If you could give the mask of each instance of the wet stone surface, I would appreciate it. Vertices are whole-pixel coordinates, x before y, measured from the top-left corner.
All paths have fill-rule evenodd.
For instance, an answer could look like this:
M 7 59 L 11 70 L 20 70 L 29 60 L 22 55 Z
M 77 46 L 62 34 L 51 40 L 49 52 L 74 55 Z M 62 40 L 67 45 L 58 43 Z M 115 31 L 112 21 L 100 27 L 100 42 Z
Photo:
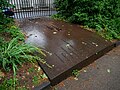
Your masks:
M 111 42 L 107 41 L 95 33 L 89 31 L 82 28 L 78 25 L 70 24 L 60 21 L 58 21 L 46 18 L 40 18 L 36 19 L 27 19 L 20 22 L 20 27 L 27 36 L 26 43 L 31 43 L 39 47 L 44 49 L 46 52 L 47 56 L 45 59 L 46 61 L 52 68 L 40 63 L 40 64 L 44 71 L 47 75 L 49 79 L 52 83 L 53 85 L 56 84 L 66 78 L 70 75 L 72 70 L 75 69 L 79 68 L 80 69 L 94 61 L 102 55 L 113 48 L 114 46 Z
M 47 88 L 44 90 L 120 90 L 120 46 L 119 46 L 115 48 L 108 53 L 103 56 L 95 61 L 95 62 L 86 67 L 81 70 L 80 69 L 79 76 L 77 77 L 77 81 L 74 77 L 70 77 L 63 81 L 59 84 L 51 88 Z

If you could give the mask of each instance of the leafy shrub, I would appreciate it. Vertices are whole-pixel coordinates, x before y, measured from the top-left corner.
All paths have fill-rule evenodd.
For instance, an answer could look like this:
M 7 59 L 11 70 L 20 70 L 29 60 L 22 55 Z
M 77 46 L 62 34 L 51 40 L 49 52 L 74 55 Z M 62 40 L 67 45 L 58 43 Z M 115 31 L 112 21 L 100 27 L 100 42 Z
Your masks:
M 3 31 L 4 32 L 6 32 L 10 34 L 12 38 L 16 38 L 17 37 L 20 41 L 24 41 L 25 38 L 24 35 L 17 26 L 11 25 L 13 26 L 10 26 Z
M 80 71 L 76 69 L 77 70 L 73 70 L 72 73 L 73 76 L 78 77 L 80 73 Z
M 7 7 L 9 7 L 13 8 L 14 6 L 11 4 L 9 4 L 8 0 L 0 0 L 0 25 L 4 25 L 5 26 L 9 23 L 13 22 L 13 19 L 8 17 L 5 17 L 7 16 L 3 13 L 3 9 Z
M 4 8 L 11 7 L 15 7 L 13 5 L 9 4 L 8 0 L 0 0 L 0 34 L 2 34 L 3 31 L 4 33 L 6 29 L 10 29 L 10 26 L 14 24 L 14 19 L 6 16 L 3 12 Z M 0 35 L 0 36 L 1 36 L 2 35 Z M 3 38 L 4 38 L 4 37 L 3 36 Z
M 20 30 L 16 25 L 15 27 L 14 19 L 6 16 L 3 12 L 4 8 L 11 7 L 11 8 L 15 7 L 11 4 L 9 4 L 8 0 L 0 0 L 0 33 L 9 33 L 11 36 L 11 38 L 16 38 L 17 36 L 20 41 L 24 41 L 24 36 Z
M 12 39 L 9 43 L 7 42 L 0 46 L 0 66 L 4 68 L 4 70 L 7 70 L 8 71 L 12 69 L 14 72 L 14 76 L 16 73 L 17 68 L 18 70 L 18 65 L 22 65 L 22 63 L 27 62 L 36 62 L 34 61 L 39 60 L 43 61 L 42 60 L 39 56 L 34 55 L 35 50 L 36 51 L 39 52 L 40 55 L 44 55 L 44 54 L 41 50 L 36 47 L 26 44 L 22 43 L 18 43 L 18 38 L 13 38 L 15 39 Z
M 14 79 L 10 78 L 12 79 L 5 79 L 2 83 L 1 85 L 0 83 L 0 90 L 15 90 L 14 83 L 15 82 L 17 82 L 17 78 L 14 82 Z
M 0 0 L 0 67 L 6 71 L 8 71 L 12 70 L 14 73 L 13 78 L 9 80 L 4 80 L 0 85 L 0 89 L 3 90 L 17 90 L 15 89 L 16 79 L 16 72 L 18 68 L 18 66 L 20 66 L 25 62 L 29 62 L 33 63 L 37 60 L 42 61 L 40 62 L 45 63 L 45 61 L 41 58 L 46 55 L 43 53 L 41 49 L 37 48 L 37 47 L 26 44 L 23 42 L 25 37 L 24 36 L 24 35 L 16 25 L 15 27 L 14 19 L 12 18 L 10 18 L 3 14 L 2 10 L 6 7 L 12 7 L 14 6 L 8 3 L 9 0 Z M 6 41 L 6 36 L 3 35 L 7 35 L 7 38 L 11 38 L 7 40 Z M 37 55 L 35 53 L 36 51 Z
M 57 16 L 57 18 L 61 18 L 66 20 L 67 21 L 74 23 L 81 24 L 85 26 L 88 26 L 89 28 L 93 28 L 104 35 L 104 37 L 108 38 L 109 39 L 120 39 L 120 0 L 55 0 L 56 7 L 58 12 L 58 14 L 54 16 Z
M 4 44 L 5 43 L 4 38 L 0 37 L 0 46 Z

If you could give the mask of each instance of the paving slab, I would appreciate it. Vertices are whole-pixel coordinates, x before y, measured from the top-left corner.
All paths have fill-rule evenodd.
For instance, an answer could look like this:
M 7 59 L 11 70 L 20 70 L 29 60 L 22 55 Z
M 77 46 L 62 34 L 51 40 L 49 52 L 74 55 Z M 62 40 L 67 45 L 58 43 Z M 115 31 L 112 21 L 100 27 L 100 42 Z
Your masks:
M 79 76 L 77 78 L 79 79 L 77 80 L 73 77 L 72 76 L 63 81 L 59 84 L 51 88 L 44 89 L 47 90 L 120 90 L 120 46 L 119 46 L 115 48 L 108 53 L 103 56 L 102 57 L 98 59 L 94 62 L 81 70 L 80 69 Z
M 43 64 L 39 62 L 40 65 L 48 77 L 51 82 L 52 85 L 58 84 L 58 83 L 66 78 L 71 75 L 72 70 L 77 69 L 81 69 L 86 66 L 93 62 L 98 58 L 105 54 L 107 52 L 111 50 L 115 45 L 109 41 L 106 40 L 97 34 L 95 33 L 82 28 L 81 27 L 80 25 L 70 24 L 65 22 L 54 20 L 47 18 L 39 18 L 35 19 L 26 19 L 20 22 L 20 28 L 25 32 L 27 36 L 26 43 L 31 43 L 45 50 L 46 51 L 46 55 L 45 59 L 48 65 L 50 65 L 50 67 L 49 67 L 45 64 Z

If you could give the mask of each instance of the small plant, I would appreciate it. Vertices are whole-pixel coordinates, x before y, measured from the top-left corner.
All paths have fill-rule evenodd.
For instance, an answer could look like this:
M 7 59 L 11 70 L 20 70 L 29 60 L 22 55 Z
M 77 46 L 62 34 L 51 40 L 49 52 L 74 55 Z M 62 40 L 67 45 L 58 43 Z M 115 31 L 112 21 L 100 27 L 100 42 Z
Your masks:
M 34 72 L 35 72 L 35 68 L 33 67 L 29 68 L 28 71 L 29 73 Z
M 4 38 L 0 37 L 0 46 L 1 46 L 5 43 Z
M 15 80 L 11 78 L 12 79 L 5 79 L 0 85 L 0 90 L 15 90 L 14 83 L 17 83 L 17 79 L 15 79 Z
M 26 44 L 22 43 L 18 43 L 18 38 L 16 38 L 12 39 L 9 43 L 6 43 L 2 46 L 0 46 L 0 66 L 4 68 L 4 70 L 8 71 L 12 69 L 14 71 L 14 75 L 16 75 L 16 70 L 18 69 L 18 65 L 22 65 L 22 63 L 27 62 L 36 62 L 36 60 L 41 60 L 39 61 L 43 60 L 42 61 L 44 60 L 39 57 L 35 55 L 34 54 L 35 50 L 36 51 L 40 53 L 40 55 L 44 55 L 44 54 L 39 48 Z
M 20 30 L 19 28 L 15 26 L 11 26 L 9 30 L 10 33 L 13 38 L 16 38 L 16 36 L 19 40 L 24 41 L 24 35 Z
M 42 79 L 49 78 L 45 75 L 47 74 L 42 74 L 40 76 Z
M 73 70 L 72 73 L 73 76 L 78 77 L 80 72 L 76 69 L 77 70 Z
M 12 38 L 16 38 L 17 36 L 18 40 L 23 41 L 25 40 L 25 36 L 24 35 L 17 26 L 12 25 L 12 26 L 7 27 L 3 32 L 8 33 L 10 34 Z
M 38 85 L 39 84 L 39 80 L 38 76 L 34 76 L 32 81 L 34 85 Z

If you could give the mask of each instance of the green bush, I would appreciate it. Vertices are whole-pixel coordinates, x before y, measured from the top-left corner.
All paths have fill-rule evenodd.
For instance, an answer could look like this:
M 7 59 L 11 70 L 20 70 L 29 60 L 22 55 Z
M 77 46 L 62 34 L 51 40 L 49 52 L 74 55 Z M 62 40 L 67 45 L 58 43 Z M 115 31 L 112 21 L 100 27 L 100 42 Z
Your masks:
M 0 0 L 0 67 L 1 69 L 7 71 L 11 71 L 9 70 L 13 71 L 13 78 L 9 79 L 10 80 L 5 80 L 1 82 L 0 87 L 1 90 L 16 90 L 16 72 L 18 68 L 19 70 L 18 66 L 20 66 L 24 63 L 26 62 L 31 63 L 35 63 L 33 62 L 39 61 L 43 63 L 44 65 L 45 63 L 46 62 L 42 59 L 45 55 L 40 48 L 34 47 L 36 46 L 29 45 L 24 43 L 25 38 L 24 35 L 16 25 L 15 27 L 14 19 L 6 16 L 2 13 L 2 11 L 4 8 L 5 7 L 12 7 L 14 6 L 8 3 L 9 0 Z
M 55 0 L 55 3 L 56 9 L 58 12 L 58 13 L 55 17 L 64 19 L 64 20 L 74 23 L 80 24 L 86 26 L 90 27 L 88 28 L 93 28 L 100 33 L 102 33 L 102 35 L 108 39 L 120 39 L 120 0 Z
M 40 60 L 43 64 L 44 60 L 40 58 L 46 55 L 41 51 L 42 50 L 34 46 L 29 45 L 24 43 L 25 38 L 24 35 L 16 25 L 15 27 L 14 19 L 6 16 L 2 13 L 2 10 L 7 7 L 14 7 L 13 5 L 9 4 L 8 0 L 0 0 L 0 67 L 1 67 L 5 70 L 7 71 L 12 70 L 14 71 L 14 76 L 16 73 L 17 68 L 18 70 L 18 65 L 22 65 L 22 63 L 27 62 L 35 62 L 36 60 Z M 9 40 L 7 41 L 6 42 L 6 37 Z M 8 37 L 7 37 L 3 35 L 8 35 Z M 37 52 L 37 55 L 35 55 L 35 52 Z
M 16 73 L 17 68 L 18 70 L 18 65 L 22 65 L 22 63 L 27 62 L 36 62 L 36 60 L 42 60 L 40 61 L 44 60 L 42 59 L 38 56 L 37 56 L 33 53 L 37 51 L 37 53 L 38 51 L 40 55 L 44 55 L 44 54 L 41 50 L 36 47 L 26 44 L 22 43 L 18 43 L 18 38 L 15 38 L 13 39 L 9 42 L 7 42 L 1 45 L 0 48 L 0 67 L 1 67 L 5 68 L 3 69 L 9 71 L 9 70 L 13 70 L 15 75 Z
M 9 23 L 13 22 L 13 19 L 6 16 L 5 15 L 3 12 L 3 9 L 9 7 L 13 8 L 14 7 L 11 3 L 10 5 L 8 1 L 10 0 L 0 0 L 0 28 L 2 24 L 3 26 L 4 24 L 4 27 Z
M 14 79 L 10 78 L 12 79 L 5 79 L 2 83 L 1 85 L 0 83 L 0 90 L 16 90 L 14 86 L 14 82 L 18 82 L 17 81 L 17 79 L 14 81 Z
M 10 26 L 4 30 L 2 31 L 5 33 L 9 33 L 11 37 L 12 38 L 16 38 L 17 37 L 20 41 L 24 41 L 25 40 L 25 36 L 20 30 L 20 28 L 16 27 L 18 26 L 12 25 Z
M 5 43 L 4 38 L 0 37 L 0 46 L 4 44 Z

